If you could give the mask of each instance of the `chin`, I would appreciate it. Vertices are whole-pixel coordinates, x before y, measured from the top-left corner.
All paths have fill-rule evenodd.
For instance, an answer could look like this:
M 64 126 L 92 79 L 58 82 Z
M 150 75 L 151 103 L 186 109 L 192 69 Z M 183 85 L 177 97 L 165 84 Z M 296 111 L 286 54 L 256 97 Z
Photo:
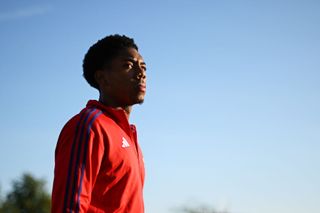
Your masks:
M 131 103 L 128 105 L 142 104 L 144 101 L 144 94 L 137 94 L 133 96 L 132 95 L 129 102 Z
M 136 98 L 135 103 L 136 104 L 142 104 L 144 101 L 144 95 L 140 95 L 136 96 L 135 100 Z
M 134 100 L 134 104 L 142 104 L 144 102 L 144 98 L 143 97 L 139 97 Z
M 139 104 L 141 105 L 142 103 L 143 105 L 144 99 L 140 100 L 136 103 Z

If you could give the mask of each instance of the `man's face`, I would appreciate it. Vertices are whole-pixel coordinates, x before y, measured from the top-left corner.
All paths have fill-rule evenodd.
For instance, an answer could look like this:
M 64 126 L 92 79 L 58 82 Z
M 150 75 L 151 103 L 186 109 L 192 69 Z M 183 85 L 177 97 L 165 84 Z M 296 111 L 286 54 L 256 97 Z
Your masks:
M 106 98 L 113 102 L 113 104 L 120 106 L 130 106 L 139 103 L 143 103 L 146 90 L 146 65 L 142 57 L 135 48 L 128 48 L 121 51 L 119 55 L 111 61 L 111 62 L 103 72 L 103 75 L 105 79 L 105 84 L 100 85 L 100 91 L 103 95 L 108 96 L 104 98 Z

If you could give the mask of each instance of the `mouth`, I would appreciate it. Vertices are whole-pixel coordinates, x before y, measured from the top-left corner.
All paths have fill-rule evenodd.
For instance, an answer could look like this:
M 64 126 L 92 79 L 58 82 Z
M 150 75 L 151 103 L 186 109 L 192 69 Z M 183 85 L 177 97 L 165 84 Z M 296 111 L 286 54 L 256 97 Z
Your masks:
M 139 83 L 138 86 L 137 86 L 140 92 L 144 92 L 145 94 L 146 90 L 146 84 L 144 83 Z

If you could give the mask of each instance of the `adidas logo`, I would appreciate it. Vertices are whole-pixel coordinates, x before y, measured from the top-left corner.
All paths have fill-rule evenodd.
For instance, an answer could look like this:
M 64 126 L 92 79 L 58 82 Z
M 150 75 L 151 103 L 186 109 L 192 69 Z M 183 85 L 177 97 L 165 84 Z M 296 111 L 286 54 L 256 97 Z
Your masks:
M 124 137 L 122 137 L 122 147 L 125 148 L 130 147 L 130 145 Z

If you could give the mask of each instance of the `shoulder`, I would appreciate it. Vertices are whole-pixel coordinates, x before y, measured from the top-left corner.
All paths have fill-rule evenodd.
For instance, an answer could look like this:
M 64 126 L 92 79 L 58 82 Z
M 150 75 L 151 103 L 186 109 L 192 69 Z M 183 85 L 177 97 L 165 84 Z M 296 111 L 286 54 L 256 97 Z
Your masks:
M 61 131 L 61 134 L 67 134 L 71 133 L 71 134 L 75 133 L 78 129 L 91 127 L 96 121 L 102 113 L 102 111 L 98 109 L 94 108 L 85 108 L 79 113 L 75 115 L 70 119 L 67 122 L 63 127 Z

